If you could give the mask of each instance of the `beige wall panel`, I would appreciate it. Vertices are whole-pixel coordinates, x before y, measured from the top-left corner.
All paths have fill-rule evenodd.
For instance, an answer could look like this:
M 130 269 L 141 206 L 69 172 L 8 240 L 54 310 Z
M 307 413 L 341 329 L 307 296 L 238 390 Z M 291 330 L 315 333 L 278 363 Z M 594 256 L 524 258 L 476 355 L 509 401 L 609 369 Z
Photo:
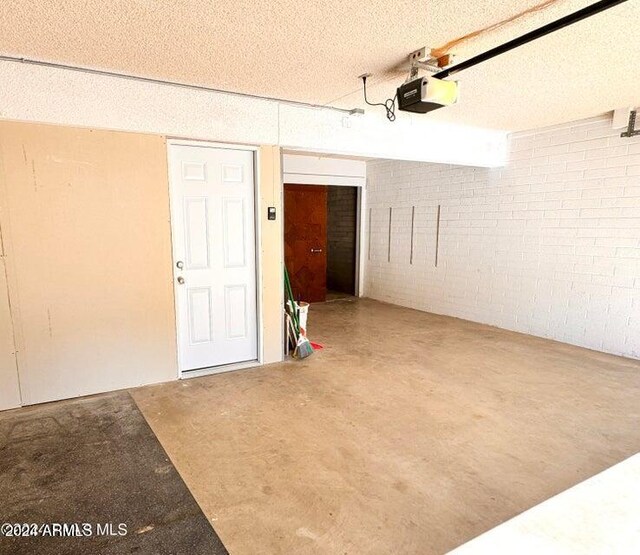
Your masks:
M 10 224 L 7 203 L 6 186 L 4 176 L 3 160 L 0 152 L 0 410 L 18 407 L 22 403 L 20 391 L 16 356 L 14 330 L 7 279 L 8 273 L 7 269 L 10 246 L 8 240 Z
M 0 121 L 0 152 L 3 159 L 6 199 L 10 221 L 10 295 L 17 308 L 14 318 L 23 401 L 28 404 L 174 379 L 177 373 L 170 235 L 166 146 L 163 137 Z
M 4 257 L 0 256 L 0 410 L 18 407 L 21 403 L 15 355 L 13 331 L 8 299 L 8 293 L 4 263 Z
M 260 204 L 262 279 L 263 327 L 263 363 L 280 362 L 283 358 L 283 301 L 283 218 L 281 164 L 281 152 L 279 147 L 273 146 L 261 146 L 260 151 Z M 267 219 L 267 209 L 270 205 L 276 207 L 277 216 L 275 221 Z

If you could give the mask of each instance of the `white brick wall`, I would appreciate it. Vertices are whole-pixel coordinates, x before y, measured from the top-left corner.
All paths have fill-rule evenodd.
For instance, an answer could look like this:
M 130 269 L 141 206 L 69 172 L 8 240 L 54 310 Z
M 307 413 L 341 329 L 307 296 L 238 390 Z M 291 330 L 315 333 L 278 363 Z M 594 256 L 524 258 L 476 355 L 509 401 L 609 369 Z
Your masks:
M 578 122 L 512 135 L 510 160 L 505 168 L 491 169 L 386 160 L 368 162 L 367 217 L 371 215 L 371 233 L 365 244 L 365 296 L 434 313 L 445 314 L 625 356 L 640 358 L 640 137 L 621 139 L 619 130 L 611 130 L 610 117 L 604 116 Z M 436 212 L 441 204 L 438 268 L 435 264 Z M 413 264 L 410 264 L 411 209 L 415 206 Z M 392 208 L 391 240 L 389 244 L 389 208 Z

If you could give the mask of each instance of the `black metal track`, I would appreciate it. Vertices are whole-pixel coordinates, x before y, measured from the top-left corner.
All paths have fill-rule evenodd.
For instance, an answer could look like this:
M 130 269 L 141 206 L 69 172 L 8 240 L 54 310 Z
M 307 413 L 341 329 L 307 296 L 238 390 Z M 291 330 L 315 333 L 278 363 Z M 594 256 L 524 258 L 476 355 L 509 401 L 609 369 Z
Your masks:
M 627 1 L 628 0 L 602 0 L 541 27 L 467 60 L 444 70 L 434 74 L 433 77 L 442 79 L 450 76 L 481 63 L 506 52 L 568 26 L 606 10 Z

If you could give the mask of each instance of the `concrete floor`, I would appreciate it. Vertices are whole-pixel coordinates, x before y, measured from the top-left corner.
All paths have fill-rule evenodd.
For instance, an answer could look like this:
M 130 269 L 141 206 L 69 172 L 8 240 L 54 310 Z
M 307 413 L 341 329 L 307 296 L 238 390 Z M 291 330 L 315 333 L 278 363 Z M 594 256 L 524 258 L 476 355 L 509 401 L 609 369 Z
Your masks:
M 341 292 L 335 291 L 327 291 L 326 298 L 326 302 L 339 301 L 350 300 L 354 300 L 357 298 L 352 295 L 348 293 Z
M 201 507 L 231 553 L 443 553 L 640 450 L 640 362 L 628 360 L 486 326 L 366 300 L 312 305 L 309 318 L 312 339 L 326 346 L 309 359 L 134 390 L 132 395 Z

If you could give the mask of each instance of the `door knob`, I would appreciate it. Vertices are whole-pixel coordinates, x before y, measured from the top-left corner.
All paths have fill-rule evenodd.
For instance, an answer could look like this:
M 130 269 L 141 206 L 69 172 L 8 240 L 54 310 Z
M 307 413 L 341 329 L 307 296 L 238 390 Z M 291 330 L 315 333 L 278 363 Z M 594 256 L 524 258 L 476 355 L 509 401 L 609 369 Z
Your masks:
M 179 269 L 183 269 L 184 267 L 184 263 L 182 261 L 178 261 L 176 264 L 177 268 Z
M 182 285 L 183 284 L 185 283 L 184 277 L 180 276 L 177 278 L 177 282 Z
M 311 252 L 312 253 L 321 253 L 322 251 L 322 249 L 313 249 L 312 247 Z

